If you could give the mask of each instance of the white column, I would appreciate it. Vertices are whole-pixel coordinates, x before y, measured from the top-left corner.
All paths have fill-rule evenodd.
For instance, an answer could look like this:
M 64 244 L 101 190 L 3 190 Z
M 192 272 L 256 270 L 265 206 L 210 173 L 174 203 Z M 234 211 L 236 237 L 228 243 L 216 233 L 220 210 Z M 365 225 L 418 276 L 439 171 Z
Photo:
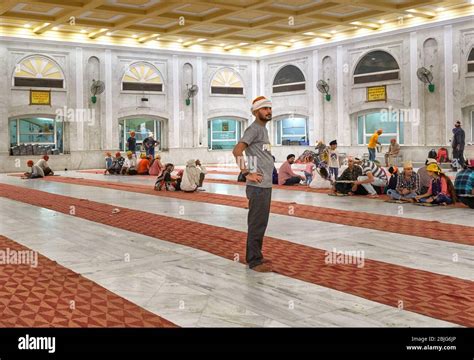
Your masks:
M 316 143 L 317 138 L 321 138 L 321 134 L 319 133 L 320 127 L 321 122 L 323 121 L 321 108 L 321 93 L 317 90 L 316 85 L 320 77 L 319 72 L 319 54 L 318 50 L 314 50 L 312 54 L 312 80 L 311 84 L 312 100 L 313 106 L 312 111 L 310 119 L 312 115 L 312 126 L 310 126 L 310 132 L 309 137 L 310 145 Z M 318 132 L 318 134 L 315 133 Z
M 251 65 L 251 100 L 252 100 L 258 96 L 257 94 L 258 84 L 258 78 L 257 74 L 258 68 L 258 64 L 256 60 L 252 60 Z
M 204 92 L 203 83 L 203 66 L 202 57 L 197 57 L 196 62 L 196 83 L 199 89 L 196 100 L 197 108 L 196 125 L 197 133 L 193 135 L 194 140 L 192 146 L 195 147 L 199 146 L 199 141 L 200 143 L 202 135 L 203 117 L 203 96 Z
M 421 122 L 423 118 L 421 111 L 419 107 L 419 96 L 418 91 L 419 85 L 419 81 L 417 77 L 418 61 L 418 49 L 417 32 L 411 32 L 410 35 L 409 53 L 410 57 L 410 91 L 411 103 L 410 107 L 413 111 L 409 112 L 411 116 L 417 114 L 419 115 L 417 119 L 410 118 L 411 134 L 411 145 L 419 145 L 419 130 L 422 125 Z
M 82 48 L 76 48 L 75 66 L 76 82 L 76 114 L 82 113 L 80 112 L 84 107 L 84 103 L 83 70 L 83 53 Z M 78 121 L 82 119 L 76 119 L 77 143 L 76 149 L 80 151 L 84 151 L 84 121 L 86 118 L 84 115 L 83 121 Z
M 111 149 L 114 147 L 113 138 L 113 95 L 112 88 L 113 84 L 112 79 L 112 57 L 111 50 L 105 50 L 105 85 L 105 128 L 106 138 L 105 149 Z
M 450 129 L 452 128 L 454 121 L 454 112 L 453 95 L 454 97 L 453 88 L 453 36 L 452 25 L 446 25 L 444 28 L 444 41 L 445 81 L 445 112 L 446 126 L 445 133 L 446 135 L 445 140 L 445 144 L 448 145 L 451 133 Z
M 173 103 L 172 120 L 169 128 L 172 133 L 172 139 L 170 136 L 170 148 L 180 148 L 180 136 L 179 132 L 180 126 L 180 102 L 179 79 L 179 60 L 177 55 L 173 55 L 172 60 L 172 101 Z
M 344 100 L 343 77 L 343 47 L 338 45 L 337 50 L 337 61 L 336 59 L 337 67 L 336 65 L 337 73 L 337 139 L 340 146 L 346 146 L 344 127 Z M 349 133 L 350 136 L 350 130 Z

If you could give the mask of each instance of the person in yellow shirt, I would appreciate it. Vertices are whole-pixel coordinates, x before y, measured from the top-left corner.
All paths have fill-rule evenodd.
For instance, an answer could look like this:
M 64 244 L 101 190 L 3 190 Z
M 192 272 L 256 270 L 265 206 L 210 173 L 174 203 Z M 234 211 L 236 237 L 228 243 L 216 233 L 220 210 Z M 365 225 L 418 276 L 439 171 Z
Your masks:
M 372 136 L 369 141 L 368 148 L 369 155 L 369 159 L 370 161 L 374 161 L 376 158 L 376 148 L 377 144 L 380 145 L 381 145 L 378 140 L 379 136 L 383 133 L 382 129 L 378 129 Z

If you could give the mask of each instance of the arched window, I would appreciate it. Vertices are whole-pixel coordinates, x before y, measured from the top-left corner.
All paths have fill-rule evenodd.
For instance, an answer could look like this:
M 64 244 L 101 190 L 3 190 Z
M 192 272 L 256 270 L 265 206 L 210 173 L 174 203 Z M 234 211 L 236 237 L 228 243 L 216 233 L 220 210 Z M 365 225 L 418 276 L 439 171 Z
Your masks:
M 131 132 L 134 131 L 136 140 L 137 151 L 141 149 L 143 140 L 149 136 L 153 136 L 154 139 L 159 141 L 157 149 L 160 151 L 163 143 L 162 139 L 163 119 L 148 116 L 134 116 L 124 119 L 119 119 L 120 150 L 124 151 L 128 150 L 126 145 Z
M 381 110 L 363 114 L 357 116 L 358 144 L 360 145 L 364 145 L 368 144 L 371 136 L 379 129 L 383 129 L 383 133 L 377 140 L 382 144 L 390 144 L 390 139 L 395 138 L 399 144 L 404 144 L 404 122 L 409 121 L 415 121 L 415 117 L 419 116 L 416 109 L 391 111 L 387 111 L 387 109 L 381 109 Z
M 273 93 L 278 93 L 305 90 L 305 78 L 303 72 L 297 67 L 293 65 L 287 65 L 280 69 L 276 75 L 273 82 Z
M 277 126 L 276 129 L 276 145 L 309 145 L 308 135 L 307 118 L 303 116 L 289 114 L 277 118 L 276 121 Z
M 358 63 L 354 72 L 354 84 L 358 84 L 383 81 L 392 80 L 398 80 L 400 71 L 398 64 L 393 56 L 386 52 L 377 50 L 378 51 L 373 51 L 365 55 Z
M 14 86 L 40 87 L 51 88 L 64 88 L 64 74 L 58 65 L 50 58 L 40 55 L 34 55 L 25 58 L 15 66 L 14 77 L 13 82 Z
M 45 116 L 38 115 L 38 116 L 29 115 L 10 119 L 9 122 L 10 146 L 12 155 L 16 156 L 21 155 L 31 155 L 56 154 L 63 153 L 63 140 L 64 128 L 63 117 Z
M 122 90 L 142 91 L 146 91 L 163 92 L 163 82 L 162 77 L 160 73 L 156 67 L 148 63 L 144 62 L 132 63 L 125 72 L 122 81 Z
M 224 68 L 216 72 L 211 82 L 211 94 L 238 95 L 243 95 L 244 91 L 243 87 L 243 83 L 239 75 L 234 71 L 228 68 Z
M 230 117 L 217 117 L 209 120 L 208 125 L 208 145 L 209 149 L 214 150 L 231 150 L 237 143 L 241 136 L 242 130 L 242 122 L 234 118 Z
M 474 48 L 472 49 L 471 50 L 468 59 L 468 72 L 474 72 Z

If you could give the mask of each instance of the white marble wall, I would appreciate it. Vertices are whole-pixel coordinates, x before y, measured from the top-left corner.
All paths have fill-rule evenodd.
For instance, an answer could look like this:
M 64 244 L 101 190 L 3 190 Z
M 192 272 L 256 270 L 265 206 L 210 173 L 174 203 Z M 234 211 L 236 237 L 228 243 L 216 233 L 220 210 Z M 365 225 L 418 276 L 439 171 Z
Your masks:
M 96 114 L 95 125 L 68 123 L 65 130 L 65 149 L 71 154 L 54 157 L 58 167 L 79 168 L 102 166 L 104 151 L 118 149 L 119 143 L 118 120 L 128 116 L 150 115 L 163 120 L 163 148 L 166 159 L 182 165 L 188 157 L 199 157 L 208 162 L 216 162 L 231 158 L 228 151 L 208 151 L 207 124 L 209 119 L 220 116 L 237 117 L 245 126 L 253 121 L 249 111 L 251 100 L 258 95 L 272 96 L 274 117 L 291 113 L 308 117 L 310 141 L 338 139 L 341 151 L 357 154 L 366 152 L 365 147 L 357 145 L 357 113 L 388 107 L 407 109 L 420 108 L 420 124 L 405 123 L 405 156 L 418 161 L 423 159 L 430 148 L 449 144 L 453 121 L 462 120 L 470 142 L 470 112 L 474 110 L 474 73 L 467 74 L 467 57 L 474 44 L 474 24 L 467 20 L 449 22 L 430 27 L 416 27 L 392 33 L 323 45 L 281 54 L 261 57 L 213 56 L 206 54 L 190 54 L 114 47 L 108 48 L 71 44 L 67 46 L 51 42 L 37 42 L 4 38 L 0 42 L 0 172 L 19 170 L 9 155 L 8 119 L 15 116 L 37 114 L 54 115 L 57 108 L 68 107 L 95 108 Z M 18 60 L 29 54 L 42 54 L 53 58 L 61 67 L 65 74 L 65 89 L 52 90 L 52 106 L 29 106 L 29 89 L 16 89 L 12 87 L 12 73 Z M 367 52 L 379 49 L 390 52 L 398 62 L 401 70 L 401 80 L 386 81 L 388 97 L 387 102 L 366 102 L 366 85 L 353 85 L 352 73 L 359 59 Z M 158 68 L 164 80 L 164 93 L 145 93 L 149 100 L 145 105 L 140 100 L 144 93 L 121 91 L 121 80 L 127 65 L 137 61 L 148 61 Z M 287 64 L 299 66 L 306 78 L 306 91 L 289 94 L 271 94 L 272 81 L 278 69 Z M 244 94 L 240 96 L 216 96 L 210 94 L 210 81 L 215 72 L 222 67 L 228 67 L 238 71 L 244 84 Z M 436 91 L 432 94 L 428 92 L 427 87 L 416 79 L 417 67 L 434 65 Z M 185 63 L 192 66 L 192 82 L 201 88 L 190 106 L 185 106 Z M 106 90 L 99 98 L 96 104 L 91 104 L 89 90 L 91 78 L 96 76 L 106 83 Z M 280 162 L 291 152 L 299 154 L 309 147 L 274 146 L 273 151 Z M 316 89 L 316 81 L 323 78 L 330 84 L 331 102 L 326 101 Z M 269 128 L 274 144 L 276 127 L 272 123 Z M 474 157 L 474 147 L 467 147 L 467 154 Z

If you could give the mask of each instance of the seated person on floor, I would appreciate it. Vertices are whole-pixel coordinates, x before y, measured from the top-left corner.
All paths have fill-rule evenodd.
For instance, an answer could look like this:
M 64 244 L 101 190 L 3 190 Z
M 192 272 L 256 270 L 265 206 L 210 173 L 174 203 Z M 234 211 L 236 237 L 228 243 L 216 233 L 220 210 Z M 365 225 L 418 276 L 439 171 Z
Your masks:
M 464 165 L 464 169 L 457 174 L 455 179 L 455 183 L 454 185 L 457 197 L 463 203 L 472 209 L 474 209 L 474 166 L 470 164 L 466 163 Z M 470 195 L 472 196 L 465 196 Z
M 124 175 L 136 175 L 137 173 L 137 160 L 134 155 L 135 154 L 131 151 L 127 151 L 127 157 L 125 160 L 121 169 L 121 174 Z
M 388 171 L 391 175 L 389 179 L 386 190 L 387 194 L 389 190 L 396 190 L 398 182 L 399 176 L 399 171 L 397 166 L 392 166 L 388 168 Z
M 312 181 L 309 186 L 310 188 L 317 189 L 331 189 L 333 184 L 327 169 L 323 167 L 324 168 L 317 169 L 314 173 L 314 175 Z
M 362 175 L 362 168 L 359 166 L 354 164 L 354 157 L 348 157 L 347 162 L 347 168 L 342 172 L 341 176 L 337 178 L 337 181 L 357 181 L 358 177 Z M 352 194 L 352 190 L 353 184 L 344 182 L 335 182 L 335 192 L 342 194 Z
M 356 158 L 354 163 L 358 165 L 360 164 L 362 168 L 362 176 L 359 176 L 357 180 L 353 185 L 352 192 L 356 192 L 359 185 L 362 185 L 368 193 L 368 196 L 372 198 L 378 197 L 376 190 L 375 191 L 374 186 L 381 187 L 387 186 L 388 181 L 387 176 L 385 172 L 378 164 L 373 161 L 367 160 L 360 160 L 360 158 Z
M 391 189 L 386 192 L 392 199 L 397 200 L 412 201 L 417 196 L 420 187 L 419 180 L 417 173 L 413 171 L 413 167 L 412 163 L 407 161 L 404 164 L 403 172 L 398 177 L 397 185 L 395 190 Z
M 315 170 L 316 166 L 314 163 L 314 159 L 312 156 L 308 156 L 305 160 L 306 166 L 305 164 L 305 169 L 304 174 L 306 179 L 305 183 L 309 186 L 311 183 L 313 179 L 313 173 Z
M 207 175 L 207 170 L 205 166 L 201 164 L 200 160 L 198 159 L 195 161 L 197 169 L 201 170 L 200 171 L 200 178 L 198 186 L 198 189 L 202 189 L 204 191 L 202 188 L 205 177 L 206 173 Z
M 174 185 L 173 184 L 173 180 L 171 174 L 172 173 L 174 169 L 174 165 L 170 163 L 167 163 L 164 168 L 164 169 L 158 177 L 155 183 L 154 189 L 160 191 L 161 191 L 163 187 L 164 187 L 166 191 L 175 191 L 176 189 Z
M 149 174 L 155 176 L 159 176 L 163 170 L 164 169 L 164 165 L 161 162 L 161 157 L 158 153 L 158 155 L 156 155 L 154 160 L 151 164 L 150 167 Z
M 138 175 L 149 175 L 150 163 L 149 159 L 149 155 L 147 156 L 146 154 L 142 153 L 140 156 L 141 159 L 139 163 L 138 162 L 137 171 Z
M 304 177 L 296 174 L 292 171 L 291 166 L 295 161 L 295 155 L 290 153 L 287 157 L 287 161 L 284 162 L 281 166 L 278 173 L 278 184 L 281 185 L 291 185 L 298 184 L 301 183 L 299 182 L 304 180 Z
M 38 178 L 42 178 L 44 177 L 44 173 L 42 168 L 40 166 L 33 164 L 35 163 L 31 160 L 28 160 L 27 165 L 27 166 L 31 168 L 31 171 L 29 172 L 25 172 L 24 175 L 25 178 L 33 179 Z
M 455 191 L 454 186 L 449 178 L 442 171 L 440 167 L 436 164 L 431 164 L 427 166 L 427 170 L 432 180 L 429 188 L 426 194 L 416 196 L 414 200 L 425 203 L 440 204 L 446 204 L 444 205 L 454 204 L 456 200 L 456 195 Z
M 196 160 L 192 159 L 187 161 L 187 163 L 183 173 L 182 180 L 180 186 L 181 190 L 185 192 L 204 191 L 204 190 L 201 186 L 204 179 L 204 175 L 201 169 L 196 164 Z M 199 159 L 198 161 L 199 165 L 200 165 Z
M 49 166 L 48 162 L 47 161 L 49 160 L 49 156 L 48 155 L 44 155 L 42 159 L 41 159 L 35 164 L 38 166 L 43 170 L 44 174 L 44 176 L 50 176 L 54 175 L 54 173 Z
M 112 174 L 119 175 L 122 169 L 122 167 L 125 161 L 125 158 L 122 157 L 120 152 L 116 152 L 115 157 L 114 161 L 113 159 L 112 167 L 110 168 L 109 169 L 109 173 Z
M 106 152 L 105 163 L 105 168 L 104 175 L 105 175 L 110 171 L 108 170 L 112 167 L 113 161 L 112 154 L 110 152 Z
M 386 167 L 393 166 L 395 161 L 394 161 L 397 156 L 399 155 L 400 151 L 400 146 L 397 142 L 397 138 L 391 138 L 389 148 L 387 153 L 385 153 L 385 161 Z
M 427 170 L 427 166 L 431 165 L 429 164 L 434 164 L 438 165 L 438 163 L 436 159 L 432 158 L 427 158 L 425 162 L 425 166 L 420 167 L 417 172 L 418 175 L 420 180 L 420 184 L 419 195 L 421 195 L 426 194 L 431 184 L 432 179 L 431 178 Z
M 275 166 L 273 167 L 272 180 L 272 184 L 278 185 L 278 172 Z M 275 158 L 272 154 L 273 161 L 275 162 Z

